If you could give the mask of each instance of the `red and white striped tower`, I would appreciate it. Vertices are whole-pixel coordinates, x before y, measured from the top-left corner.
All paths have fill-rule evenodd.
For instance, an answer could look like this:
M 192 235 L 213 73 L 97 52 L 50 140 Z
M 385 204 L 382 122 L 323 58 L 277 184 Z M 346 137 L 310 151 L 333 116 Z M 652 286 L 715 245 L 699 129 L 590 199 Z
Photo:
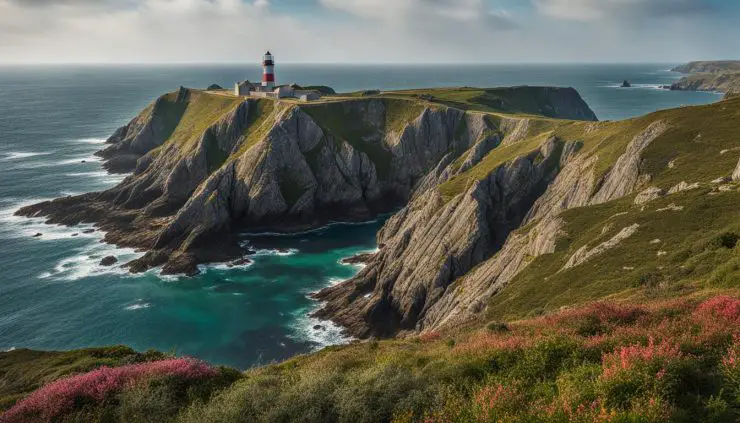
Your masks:
M 263 68 L 262 85 L 263 89 L 268 91 L 272 91 L 275 86 L 274 63 L 272 54 L 268 50 L 263 57 Z

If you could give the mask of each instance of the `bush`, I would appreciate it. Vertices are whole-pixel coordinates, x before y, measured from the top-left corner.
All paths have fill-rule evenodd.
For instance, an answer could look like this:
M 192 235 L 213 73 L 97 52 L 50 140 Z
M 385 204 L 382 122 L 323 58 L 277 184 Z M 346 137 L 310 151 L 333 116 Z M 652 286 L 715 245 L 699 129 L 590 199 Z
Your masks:
M 712 244 L 717 248 L 734 249 L 740 239 L 740 235 L 733 232 L 724 232 L 713 239 Z
M 490 332 L 499 333 L 505 333 L 510 331 L 509 327 L 506 323 L 502 322 L 498 322 L 494 321 L 495 322 L 490 322 L 486 327 Z

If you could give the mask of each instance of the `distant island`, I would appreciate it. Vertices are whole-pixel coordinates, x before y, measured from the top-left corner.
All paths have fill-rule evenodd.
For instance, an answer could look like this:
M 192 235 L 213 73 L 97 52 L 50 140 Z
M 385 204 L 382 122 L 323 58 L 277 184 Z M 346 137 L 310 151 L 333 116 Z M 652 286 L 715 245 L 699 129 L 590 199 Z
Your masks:
M 688 75 L 670 86 L 670 90 L 691 91 L 709 91 L 722 92 L 728 95 L 740 94 L 740 61 L 696 61 L 673 68 L 672 71 L 683 73 Z

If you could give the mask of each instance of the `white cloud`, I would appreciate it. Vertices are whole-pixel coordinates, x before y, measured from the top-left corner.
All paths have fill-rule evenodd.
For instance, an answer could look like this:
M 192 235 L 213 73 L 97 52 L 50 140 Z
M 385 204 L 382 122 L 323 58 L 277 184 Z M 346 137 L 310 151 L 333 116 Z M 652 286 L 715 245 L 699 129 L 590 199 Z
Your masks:
M 362 18 L 378 19 L 391 22 L 397 22 L 405 24 L 411 24 L 430 19 L 438 23 L 446 23 L 448 27 L 457 24 L 498 24 L 499 28 L 503 27 L 510 28 L 514 26 L 511 16 L 505 11 L 493 11 L 489 9 L 485 0 L 339 0 L 318 0 L 321 4 L 328 8 L 343 11 Z M 494 25 L 490 29 L 495 29 Z
M 581 21 L 592 21 L 606 19 L 637 18 L 653 18 L 667 16 L 673 16 L 710 10 L 710 6 L 707 0 L 532 0 L 540 13 L 554 18 Z

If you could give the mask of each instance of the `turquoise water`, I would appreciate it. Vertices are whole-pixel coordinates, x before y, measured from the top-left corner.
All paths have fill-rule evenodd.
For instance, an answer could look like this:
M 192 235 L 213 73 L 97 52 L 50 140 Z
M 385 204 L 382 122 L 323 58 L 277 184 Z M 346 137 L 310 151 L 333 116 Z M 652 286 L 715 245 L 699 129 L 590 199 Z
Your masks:
M 228 87 L 234 80 L 259 77 L 259 67 L 251 66 L 145 67 L 22 67 L 0 68 L 0 351 L 12 348 L 67 349 L 98 345 L 127 344 L 141 350 L 151 348 L 185 354 L 243 368 L 284 358 L 345 340 L 333 324 L 311 320 L 306 315 L 317 306 L 306 294 L 352 276 L 358 268 L 337 263 L 341 258 L 375 248 L 375 234 L 382 221 L 359 225 L 336 225 L 296 236 L 244 235 L 244 240 L 260 251 L 251 266 L 230 269 L 216 265 L 203 267 L 203 273 L 195 278 L 161 278 L 153 272 L 133 277 L 120 269 L 98 266 L 101 257 L 113 254 L 119 258 L 119 264 L 138 256 L 136 252 L 100 243 L 100 233 L 85 234 L 82 227 L 70 228 L 46 225 L 41 220 L 12 217 L 13 212 L 21 205 L 55 197 L 105 189 L 123 178 L 103 172 L 93 153 L 101 147 L 103 140 L 159 94 L 181 86 L 204 87 L 214 82 Z M 671 65 L 387 66 L 278 65 L 277 78 L 284 82 L 331 85 L 339 91 L 437 86 L 555 85 L 576 87 L 601 119 L 620 119 L 678 105 L 708 103 L 720 98 L 717 94 L 663 91 L 655 88 L 675 80 L 679 75 L 666 71 Z M 637 85 L 633 89 L 621 89 L 616 86 L 625 78 Z

